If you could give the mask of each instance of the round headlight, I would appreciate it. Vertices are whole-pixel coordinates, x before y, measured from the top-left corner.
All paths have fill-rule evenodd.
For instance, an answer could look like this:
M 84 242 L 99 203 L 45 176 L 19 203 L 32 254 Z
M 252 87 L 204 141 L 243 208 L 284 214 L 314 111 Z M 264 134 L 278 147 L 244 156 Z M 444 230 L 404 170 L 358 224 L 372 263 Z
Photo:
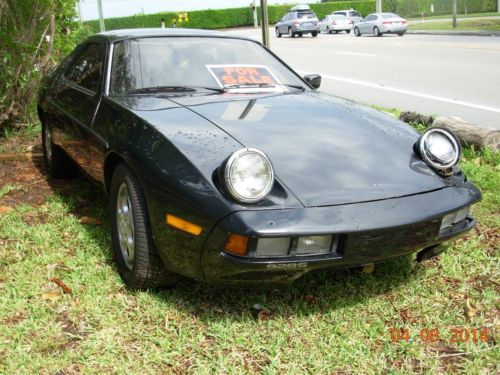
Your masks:
M 247 148 L 236 151 L 232 154 L 227 161 L 224 168 L 224 178 L 227 189 L 231 196 L 240 202 L 249 203 L 257 202 L 266 196 L 272 188 L 274 181 L 274 172 L 271 164 L 268 158 L 262 151 L 251 148 Z
M 436 169 L 445 170 L 452 167 L 458 163 L 460 155 L 460 144 L 452 133 L 442 128 L 430 128 L 421 136 L 418 142 L 418 147 L 420 155 L 426 164 Z

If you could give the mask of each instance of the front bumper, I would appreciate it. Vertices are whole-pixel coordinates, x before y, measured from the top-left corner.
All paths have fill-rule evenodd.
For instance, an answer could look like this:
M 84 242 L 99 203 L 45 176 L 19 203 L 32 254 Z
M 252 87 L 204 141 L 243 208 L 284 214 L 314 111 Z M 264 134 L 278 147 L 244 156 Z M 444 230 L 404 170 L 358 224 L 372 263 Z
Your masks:
M 470 230 L 475 224 L 475 220 L 469 217 L 440 233 L 441 222 L 444 215 L 477 202 L 481 196 L 479 192 L 472 184 L 465 183 L 458 187 L 451 187 L 424 194 L 378 201 L 334 206 L 276 210 L 242 211 L 231 214 L 219 223 L 208 239 L 202 257 L 202 269 L 207 282 L 220 282 L 226 285 L 241 285 L 288 284 L 308 271 L 341 267 L 353 267 L 382 261 L 414 252 L 427 247 L 449 240 Z M 223 249 L 228 233 L 236 233 L 253 238 L 331 234 L 338 237 L 340 243 L 335 251 L 325 255 L 261 258 L 237 256 L 226 253 Z

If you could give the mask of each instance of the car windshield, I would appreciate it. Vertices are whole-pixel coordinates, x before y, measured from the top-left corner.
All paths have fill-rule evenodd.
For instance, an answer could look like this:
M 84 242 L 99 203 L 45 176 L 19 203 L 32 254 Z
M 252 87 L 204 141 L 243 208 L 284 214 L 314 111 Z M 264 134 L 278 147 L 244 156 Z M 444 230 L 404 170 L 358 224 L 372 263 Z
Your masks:
M 243 87 L 249 92 L 272 91 L 272 88 L 287 89 L 306 89 L 304 83 L 289 69 L 257 43 L 245 40 L 225 38 L 193 37 L 156 37 L 127 40 L 115 44 L 112 63 L 110 87 L 110 95 L 146 94 L 150 93 L 167 92 L 175 93 L 176 95 L 206 89 L 213 93 L 220 92 L 224 89 L 232 90 Z
M 307 13 L 298 13 L 297 16 L 298 19 L 313 19 L 317 17 L 312 13 L 310 12 L 305 12 Z

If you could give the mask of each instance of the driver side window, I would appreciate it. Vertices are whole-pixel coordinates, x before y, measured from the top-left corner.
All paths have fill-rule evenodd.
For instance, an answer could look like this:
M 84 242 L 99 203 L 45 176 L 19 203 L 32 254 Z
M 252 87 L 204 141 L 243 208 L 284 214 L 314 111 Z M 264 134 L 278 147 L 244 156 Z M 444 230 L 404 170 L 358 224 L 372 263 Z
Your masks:
M 99 89 L 102 81 L 102 77 L 104 56 L 104 45 L 97 43 L 89 43 L 84 49 L 82 53 L 72 62 L 65 75 L 66 79 L 74 84 L 84 88 L 93 92 L 97 92 Z

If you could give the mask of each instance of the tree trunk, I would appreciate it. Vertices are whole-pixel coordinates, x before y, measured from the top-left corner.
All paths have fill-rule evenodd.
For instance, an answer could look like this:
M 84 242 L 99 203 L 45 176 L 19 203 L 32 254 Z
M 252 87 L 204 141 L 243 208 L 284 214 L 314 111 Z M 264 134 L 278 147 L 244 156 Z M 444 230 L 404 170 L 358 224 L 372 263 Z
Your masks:
M 473 145 L 477 148 L 489 148 L 495 151 L 500 151 L 500 130 L 478 127 L 455 116 L 450 116 L 448 117 L 439 117 L 435 119 L 432 126 L 437 126 L 445 128 L 453 132 L 460 141 L 462 145 Z

